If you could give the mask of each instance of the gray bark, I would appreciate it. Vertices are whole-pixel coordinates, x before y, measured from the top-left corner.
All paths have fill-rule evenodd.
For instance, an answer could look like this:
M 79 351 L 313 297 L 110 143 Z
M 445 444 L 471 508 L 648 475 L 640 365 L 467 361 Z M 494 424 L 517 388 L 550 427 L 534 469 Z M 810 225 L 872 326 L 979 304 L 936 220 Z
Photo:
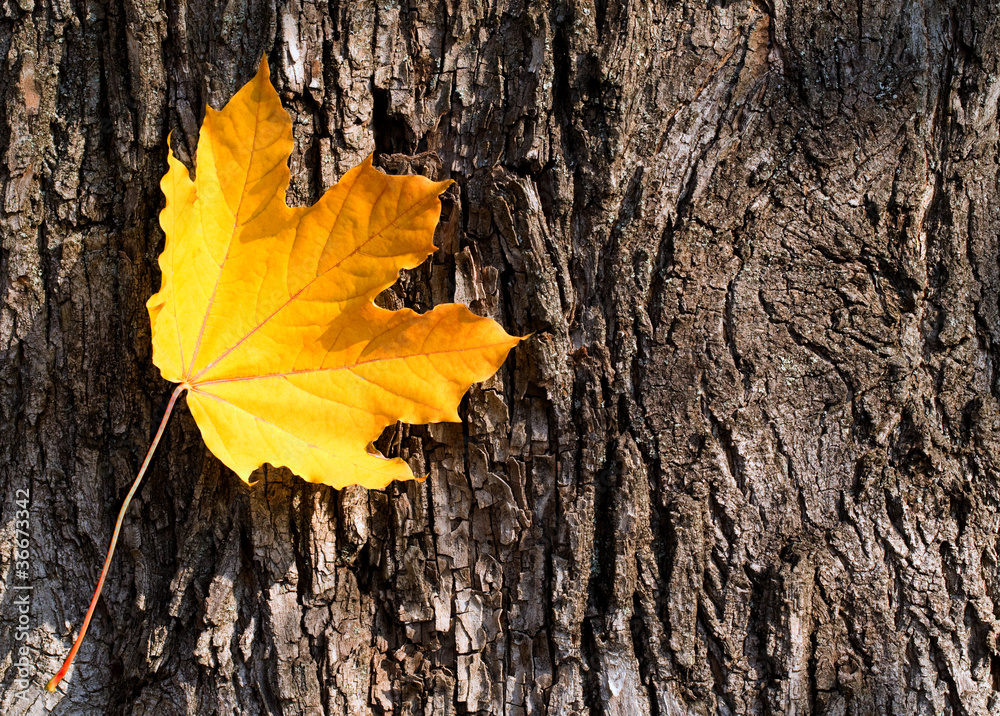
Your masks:
M 6 714 L 588 714 L 595 716 L 718 714 L 982 715 L 1000 712 L 998 473 L 1000 466 L 1000 238 L 998 9 L 983 3 L 924 0 L 549 2 L 507 0 L 250 2 L 4 0 L 0 31 L 0 710 Z M 529 338 L 495 378 L 469 392 L 462 425 L 395 428 L 380 443 L 430 478 L 373 492 L 309 485 L 282 470 L 263 468 L 249 489 L 207 452 L 182 403 L 129 515 L 102 602 L 70 679 L 52 696 L 41 689 L 67 652 L 85 611 L 119 506 L 171 390 L 151 364 L 146 298 L 158 288 L 159 212 L 167 135 L 190 165 L 205 102 L 219 108 L 251 75 L 265 50 L 296 132 L 289 201 L 308 203 L 371 151 L 385 170 L 453 178 L 433 258 L 383 297 L 387 305 L 427 306 L 458 299 Z M 30 574 L 19 578 L 15 552 L 18 490 L 30 490 Z M 16 687 L 19 647 L 30 650 L 32 686 Z M 28 631 L 17 632 L 22 585 L 32 586 Z

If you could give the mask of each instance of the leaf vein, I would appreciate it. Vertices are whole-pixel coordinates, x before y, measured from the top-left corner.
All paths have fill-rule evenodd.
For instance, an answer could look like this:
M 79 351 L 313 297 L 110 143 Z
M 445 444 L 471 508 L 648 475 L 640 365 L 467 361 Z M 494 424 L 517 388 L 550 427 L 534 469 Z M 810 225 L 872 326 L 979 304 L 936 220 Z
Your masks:
M 502 341 L 493 343 L 461 348 L 385 357 L 362 361 L 347 365 L 286 371 L 253 376 L 245 376 L 210 380 L 192 384 L 200 387 L 218 384 L 259 380 L 315 373 L 351 370 L 357 367 L 370 364 L 380 363 L 439 355 L 470 352 L 507 345 L 510 341 Z

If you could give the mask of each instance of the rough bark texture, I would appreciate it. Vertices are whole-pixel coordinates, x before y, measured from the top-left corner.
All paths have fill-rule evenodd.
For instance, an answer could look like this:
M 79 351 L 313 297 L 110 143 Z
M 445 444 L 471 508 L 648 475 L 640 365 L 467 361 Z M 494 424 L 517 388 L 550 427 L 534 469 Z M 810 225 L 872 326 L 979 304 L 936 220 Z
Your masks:
M 997 8 L 982 2 L 915 0 L 576 2 L 229 1 L 4 0 L 0 7 L 0 544 L 0 710 L 5 714 L 588 714 L 596 716 L 707 714 L 1000 714 L 998 475 L 1000 468 L 1000 225 Z M 53 696 L 41 690 L 76 636 L 121 501 L 170 392 L 151 363 L 145 299 L 156 290 L 166 133 L 189 164 L 205 102 L 220 107 L 252 74 L 263 50 L 296 126 L 290 202 L 307 203 L 371 151 L 384 169 L 453 177 L 433 260 L 404 277 L 384 301 L 424 308 L 456 298 L 518 333 L 533 333 L 496 378 L 470 392 L 463 425 L 398 428 L 382 442 L 430 478 L 376 492 L 324 489 L 270 468 L 250 490 L 208 454 L 186 409 L 178 411 L 128 520 L 103 600 L 70 680 Z M 30 574 L 21 580 L 14 566 L 18 490 L 30 490 Z M 19 586 L 31 584 L 30 630 L 17 633 Z M 18 647 L 31 650 L 32 687 L 16 688 Z

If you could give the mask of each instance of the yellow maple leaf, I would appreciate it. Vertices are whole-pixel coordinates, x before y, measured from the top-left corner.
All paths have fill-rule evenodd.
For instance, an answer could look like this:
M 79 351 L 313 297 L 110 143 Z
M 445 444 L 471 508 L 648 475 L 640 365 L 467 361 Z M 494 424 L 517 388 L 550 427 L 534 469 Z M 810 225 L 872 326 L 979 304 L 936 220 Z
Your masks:
M 400 269 L 417 267 L 434 251 L 433 234 L 440 212 L 439 196 L 452 182 L 433 182 L 421 176 L 388 176 L 372 167 L 371 158 L 351 170 L 312 207 L 289 208 L 284 199 L 290 176 L 287 161 L 293 147 L 291 122 L 269 80 L 265 57 L 256 75 L 220 112 L 207 108 L 198 143 L 195 180 L 171 152 L 161 186 L 167 202 L 159 218 L 167 239 L 160 260 L 162 287 L 147 303 L 152 327 L 153 361 L 165 379 L 177 384 L 144 461 L 120 509 L 99 580 L 80 631 L 60 670 L 45 687 L 52 692 L 68 671 L 85 636 L 105 580 L 127 507 L 147 468 L 178 397 L 187 390 L 188 405 L 209 449 L 245 481 L 264 462 L 286 467 L 307 480 L 339 487 L 356 484 L 375 489 L 414 476 L 403 459 L 385 459 L 371 445 L 385 427 L 398 420 L 413 423 L 460 421 L 457 406 L 469 386 L 494 374 L 520 338 L 509 335 L 491 319 L 477 317 L 461 304 L 444 304 L 422 315 L 407 309 L 389 312 L 374 305 L 374 297 L 397 280 Z
M 421 176 L 389 176 L 372 167 L 370 158 L 350 171 L 312 207 L 288 208 L 284 198 L 289 179 L 287 161 L 293 146 L 291 122 L 269 80 L 268 65 L 263 61 L 257 74 L 219 113 L 208 108 L 197 147 L 195 180 L 173 155 L 161 184 L 167 203 L 159 218 L 167 240 L 160 260 L 162 289 L 148 300 L 155 362 L 165 379 L 188 389 L 188 405 L 210 450 L 246 481 L 262 462 L 285 466 L 307 480 L 339 487 L 356 484 L 378 489 L 393 480 L 413 478 L 407 463 L 375 454 L 370 446 L 386 426 L 398 420 L 410 423 L 458 421 L 457 405 L 470 385 L 493 375 L 517 341 L 491 319 L 477 317 L 461 304 L 442 305 L 422 315 L 409 310 L 387 311 L 371 303 L 376 295 L 396 281 L 400 269 L 416 267 L 434 250 L 433 233 L 440 214 L 440 195 L 452 182 L 433 182 Z

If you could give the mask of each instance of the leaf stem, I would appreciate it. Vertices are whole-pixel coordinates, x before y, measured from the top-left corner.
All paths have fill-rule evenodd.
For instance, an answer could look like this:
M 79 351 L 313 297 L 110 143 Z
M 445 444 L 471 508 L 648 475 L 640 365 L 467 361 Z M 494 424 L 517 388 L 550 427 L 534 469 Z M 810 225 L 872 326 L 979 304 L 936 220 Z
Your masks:
M 124 500 L 119 512 L 109 547 L 97 585 L 79 633 L 59 672 L 47 683 L 46 688 L 49 692 L 54 692 L 57 686 L 67 673 L 81 645 L 88 628 L 102 590 L 116 546 L 125 513 L 145 473 L 166 426 L 169 417 L 180 394 L 189 387 L 187 383 L 182 383 L 173 391 L 159 426 L 144 460 L 132 485 Z

